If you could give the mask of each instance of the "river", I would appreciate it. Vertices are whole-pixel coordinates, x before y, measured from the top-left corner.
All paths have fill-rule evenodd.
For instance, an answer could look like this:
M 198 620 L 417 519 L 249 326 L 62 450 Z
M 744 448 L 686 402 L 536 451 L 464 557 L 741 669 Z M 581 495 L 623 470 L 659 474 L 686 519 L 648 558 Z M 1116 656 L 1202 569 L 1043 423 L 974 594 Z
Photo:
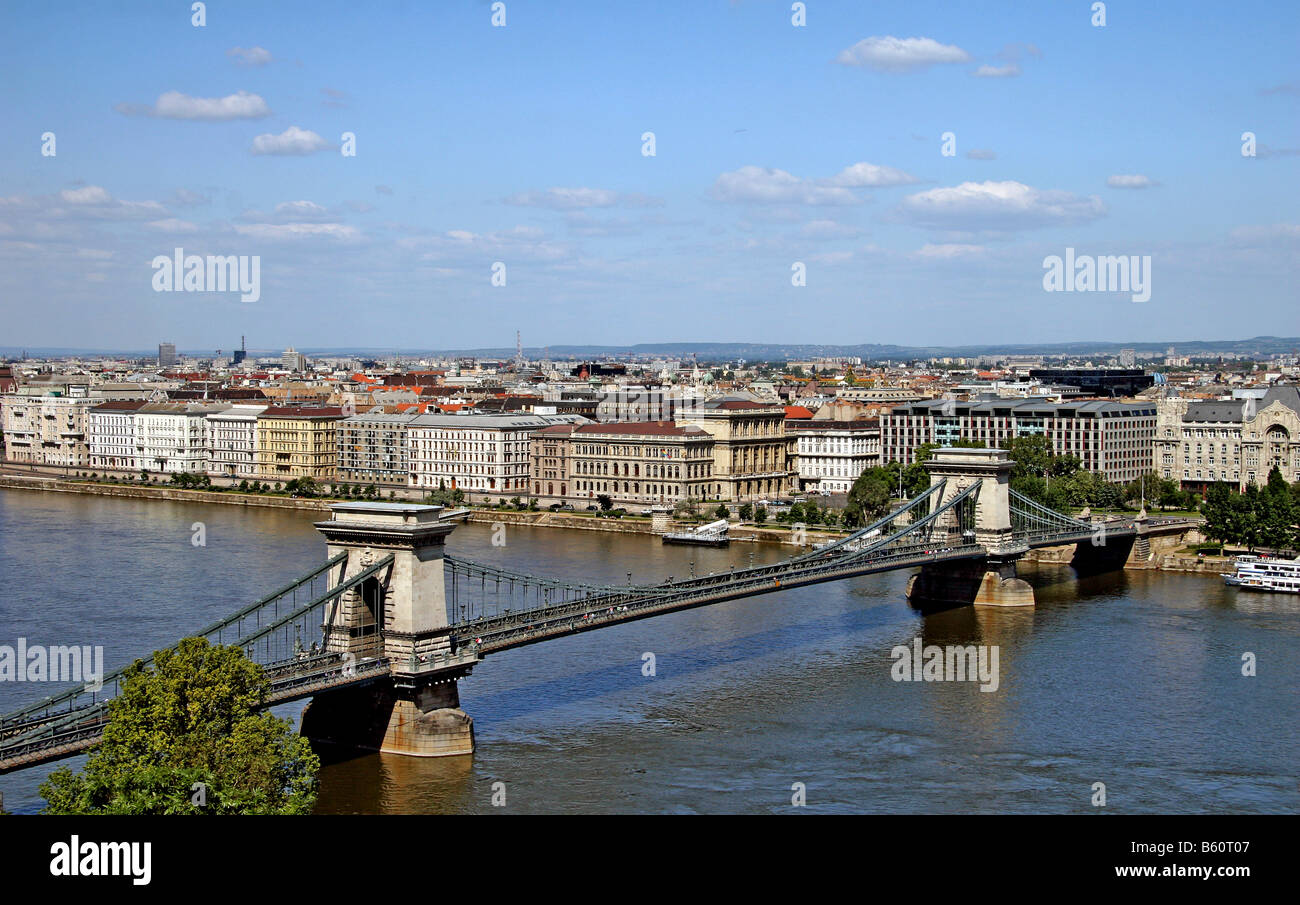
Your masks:
M 1299 810 L 1300 599 L 1228 589 L 1215 577 L 1152 572 L 1118 572 L 1080 579 L 1065 565 L 1021 570 L 1037 591 L 1036 608 L 917 614 L 903 600 L 908 572 L 888 573 L 727 602 L 491 655 L 460 686 L 462 707 L 474 718 L 478 750 L 471 758 L 422 759 L 373 754 L 331 760 L 322 770 L 319 813 L 785 813 L 802 793 L 809 813 L 1287 813 Z M 325 544 L 311 524 L 317 513 L 0 489 L 0 644 L 100 644 L 109 670 L 220 618 L 322 562 Z M 450 552 L 526 571 L 607 583 L 686 576 L 694 559 L 698 573 L 783 559 L 791 548 L 740 543 L 723 550 L 665 546 L 650 536 L 509 526 L 504 547 L 492 546 L 489 525 L 459 525 L 449 539 Z M 925 645 L 997 645 L 998 689 L 981 692 L 978 682 L 899 682 L 891 678 L 892 649 L 919 637 Z M 36 789 L 53 765 L 0 776 L 7 810 L 31 813 L 43 806 Z M 67 687 L 1 682 L 0 712 Z M 1242 655 L 1256 658 L 1257 675 L 1242 676 Z M 1096 782 L 1105 785 L 1105 807 L 1094 806 Z M 642 674 L 647 652 L 654 655 L 654 676 Z M 296 718 L 301 702 L 275 711 Z M 205 545 L 191 543 L 201 522 Z

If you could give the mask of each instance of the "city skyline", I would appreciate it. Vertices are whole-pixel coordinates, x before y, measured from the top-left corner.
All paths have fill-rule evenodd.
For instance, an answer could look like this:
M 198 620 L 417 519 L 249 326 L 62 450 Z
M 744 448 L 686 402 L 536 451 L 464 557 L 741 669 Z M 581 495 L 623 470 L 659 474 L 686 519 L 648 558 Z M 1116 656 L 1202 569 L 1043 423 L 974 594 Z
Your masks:
M 1263 2 L 1230 8 L 1204 2 L 1157 10 L 1110 5 L 1104 27 L 1084 3 L 996 12 L 934 4 L 808 4 L 802 27 L 788 4 L 661 5 L 648 9 L 510 4 L 499 28 L 487 3 L 432 10 L 309 4 L 211 6 L 197 28 L 186 5 L 107 12 L 89 4 L 16 4 L 0 15 L 13 39 L 4 92 L 10 127 L 0 148 L 0 250 L 7 346 L 231 348 L 240 333 L 318 349 L 344 333 L 361 348 L 495 349 L 506 324 L 548 345 L 669 343 L 693 336 L 811 345 L 832 334 L 845 343 L 1025 345 L 1070 341 L 1177 342 L 1176 336 L 1253 335 L 1291 332 L 1300 249 L 1299 86 L 1290 42 L 1300 11 Z M 242 303 L 237 292 L 155 292 L 153 260 L 183 253 L 258 258 L 259 298 Z M 1133 302 L 1131 292 L 1045 292 L 1045 259 L 1078 255 L 1148 259 L 1149 301 Z

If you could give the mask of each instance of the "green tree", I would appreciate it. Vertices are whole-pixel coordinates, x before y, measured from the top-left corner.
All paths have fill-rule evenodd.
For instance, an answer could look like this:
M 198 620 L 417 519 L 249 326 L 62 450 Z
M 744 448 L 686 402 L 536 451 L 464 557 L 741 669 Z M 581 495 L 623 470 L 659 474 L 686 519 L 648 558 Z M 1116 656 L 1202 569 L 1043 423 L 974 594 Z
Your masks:
M 612 508 L 612 500 L 610 496 L 606 494 L 599 494 L 596 499 L 600 510 L 607 511 Z
M 730 514 L 728 507 L 724 504 L 719 504 L 714 513 L 715 519 L 720 519 L 729 518 Z
M 873 467 L 865 470 L 855 481 L 850 490 L 844 512 L 844 524 L 848 527 L 861 527 L 888 512 L 895 484 L 895 477 L 899 471 L 898 463 L 890 463 L 894 468 Z
M 762 524 L 767 520 L 768 514 L 768 509 L 764 506 L 760 505 L 755 508 L 753 519 L 756 524 Z
M 743 521 L 749 521 L 753 520 L 754 508 L 751 503 L 744 503 L 739 508 L 738 512 L 739 518 Z
M 1212 540 L 1220 543 L 1235 542 L 1236 538 L 1232 536 L 1233 506 L 1232 494 L 1226 484 L 1217 482 L 1210 486 L 1200 510 L 1205 520 L 1203 529 L 1206 536 Z
M 1008 452 L 1013 464 L 1011 478 L 1042 477 L 1047 474 L 1053 455 L 1051 443 L 1045 435 L 1026 435 L 1004 440 L 1001 445 Z
M 139 660 L 127 670 L 121 693 L 109 703 L 109 719 L 101 742 L 79 774 L 65 767 L 55 771 L 39 789 L 51 814 L 309 814 L 316 798 L 319 761 L 306 739 L 294 733 L 290 722 L 261 711 L 269 685 L 260 667 L 247 659 L 237 646 L 212 646 L 203 638 L 186 638 L 173 650 L 155 651 L 152 669 Z M 195 783 L 203 783 L 201 801 Z
M 1294 537 L 1293 526 L 1295 519 L 1289 486 L 1278 467 L 1274 466 L 1270 471 L 1266 485 L 1260 492 L 1258 502 L 1259 511 L 1258 516 L 1260 541 L 1262 545 L 1276 549 L 1282 549 L 1290 546 Z

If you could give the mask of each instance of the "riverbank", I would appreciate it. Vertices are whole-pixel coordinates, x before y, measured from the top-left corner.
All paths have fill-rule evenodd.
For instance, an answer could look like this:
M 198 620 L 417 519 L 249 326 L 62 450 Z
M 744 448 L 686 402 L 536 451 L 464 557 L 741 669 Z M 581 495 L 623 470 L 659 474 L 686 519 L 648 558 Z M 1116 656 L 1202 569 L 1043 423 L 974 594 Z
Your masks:
M 117 484 L 72 480 L 46 475 L 11 475 L 0 475 L 0 488 L 63 493 L 75 493 L 138 499 L 158 499 L 179 502 L 195 502 L 317 512 L 328 512 L 331 503 L 348 501 L 341 498 L 322 499 L 243 493 L 233 489 L 222 491 L 188 489 L 164 485 Z M 652 535 L 687 527 L 687 523 L 672 522 L 656 525 L 653 519 L 634 516 L 611 518 L 577 512 L 519 511 L 467 507 L 466 521 L 490 524 L 508 524 L 625 534 Z M 1232 569 L 1233 557 L 1201 556 L 1182 552 L 1180 540 L 1175 543 L 1153 541 L 1150 559 L 1141 562 L 1131 561 L 1124 568 L 1217 575 Z M 817 543 L 841 539 L 847 533 L 820 530 L 809 527 L 797 543 L 794 532 L 788 528 L 733 524 L 728 533 L 733 542 L 775 544 L 805 548 Z M 1073 546 L 1031 550 L 1025 557 L 1025 562 L 1068 563 L 1074 554 Z
M 330 501 L 322 500 L 241 493 L 236 491 L 204 491 L 165 486 L 131 485 L 62 480 L 57 478 L 0 476 L 0 488 L 63 493 L 75 493 L 141 499 L 157 499 L 182 502 L 198 502 L 271 508 L 328 511 Z

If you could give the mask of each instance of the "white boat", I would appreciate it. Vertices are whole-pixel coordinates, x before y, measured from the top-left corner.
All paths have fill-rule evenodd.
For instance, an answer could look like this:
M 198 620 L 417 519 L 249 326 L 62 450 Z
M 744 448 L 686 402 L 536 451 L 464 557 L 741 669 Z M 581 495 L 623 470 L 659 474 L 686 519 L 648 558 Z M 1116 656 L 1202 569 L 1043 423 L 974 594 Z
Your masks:
M 662 542 L 668 544 L 692 544 L 714 546 L 726 546 L 730 543 L 726 533 L 730 527 L 727 519 L 721 519 L 714 522 L 681 532 L 667 533 L 662 536 Z
M 1245 589 L 1283 593 L 1300 594 L 1300 561 L 1249 555 L 1237 557 L 1234 564 L 1235 571 L 1224 575 L 1225 584 Z

